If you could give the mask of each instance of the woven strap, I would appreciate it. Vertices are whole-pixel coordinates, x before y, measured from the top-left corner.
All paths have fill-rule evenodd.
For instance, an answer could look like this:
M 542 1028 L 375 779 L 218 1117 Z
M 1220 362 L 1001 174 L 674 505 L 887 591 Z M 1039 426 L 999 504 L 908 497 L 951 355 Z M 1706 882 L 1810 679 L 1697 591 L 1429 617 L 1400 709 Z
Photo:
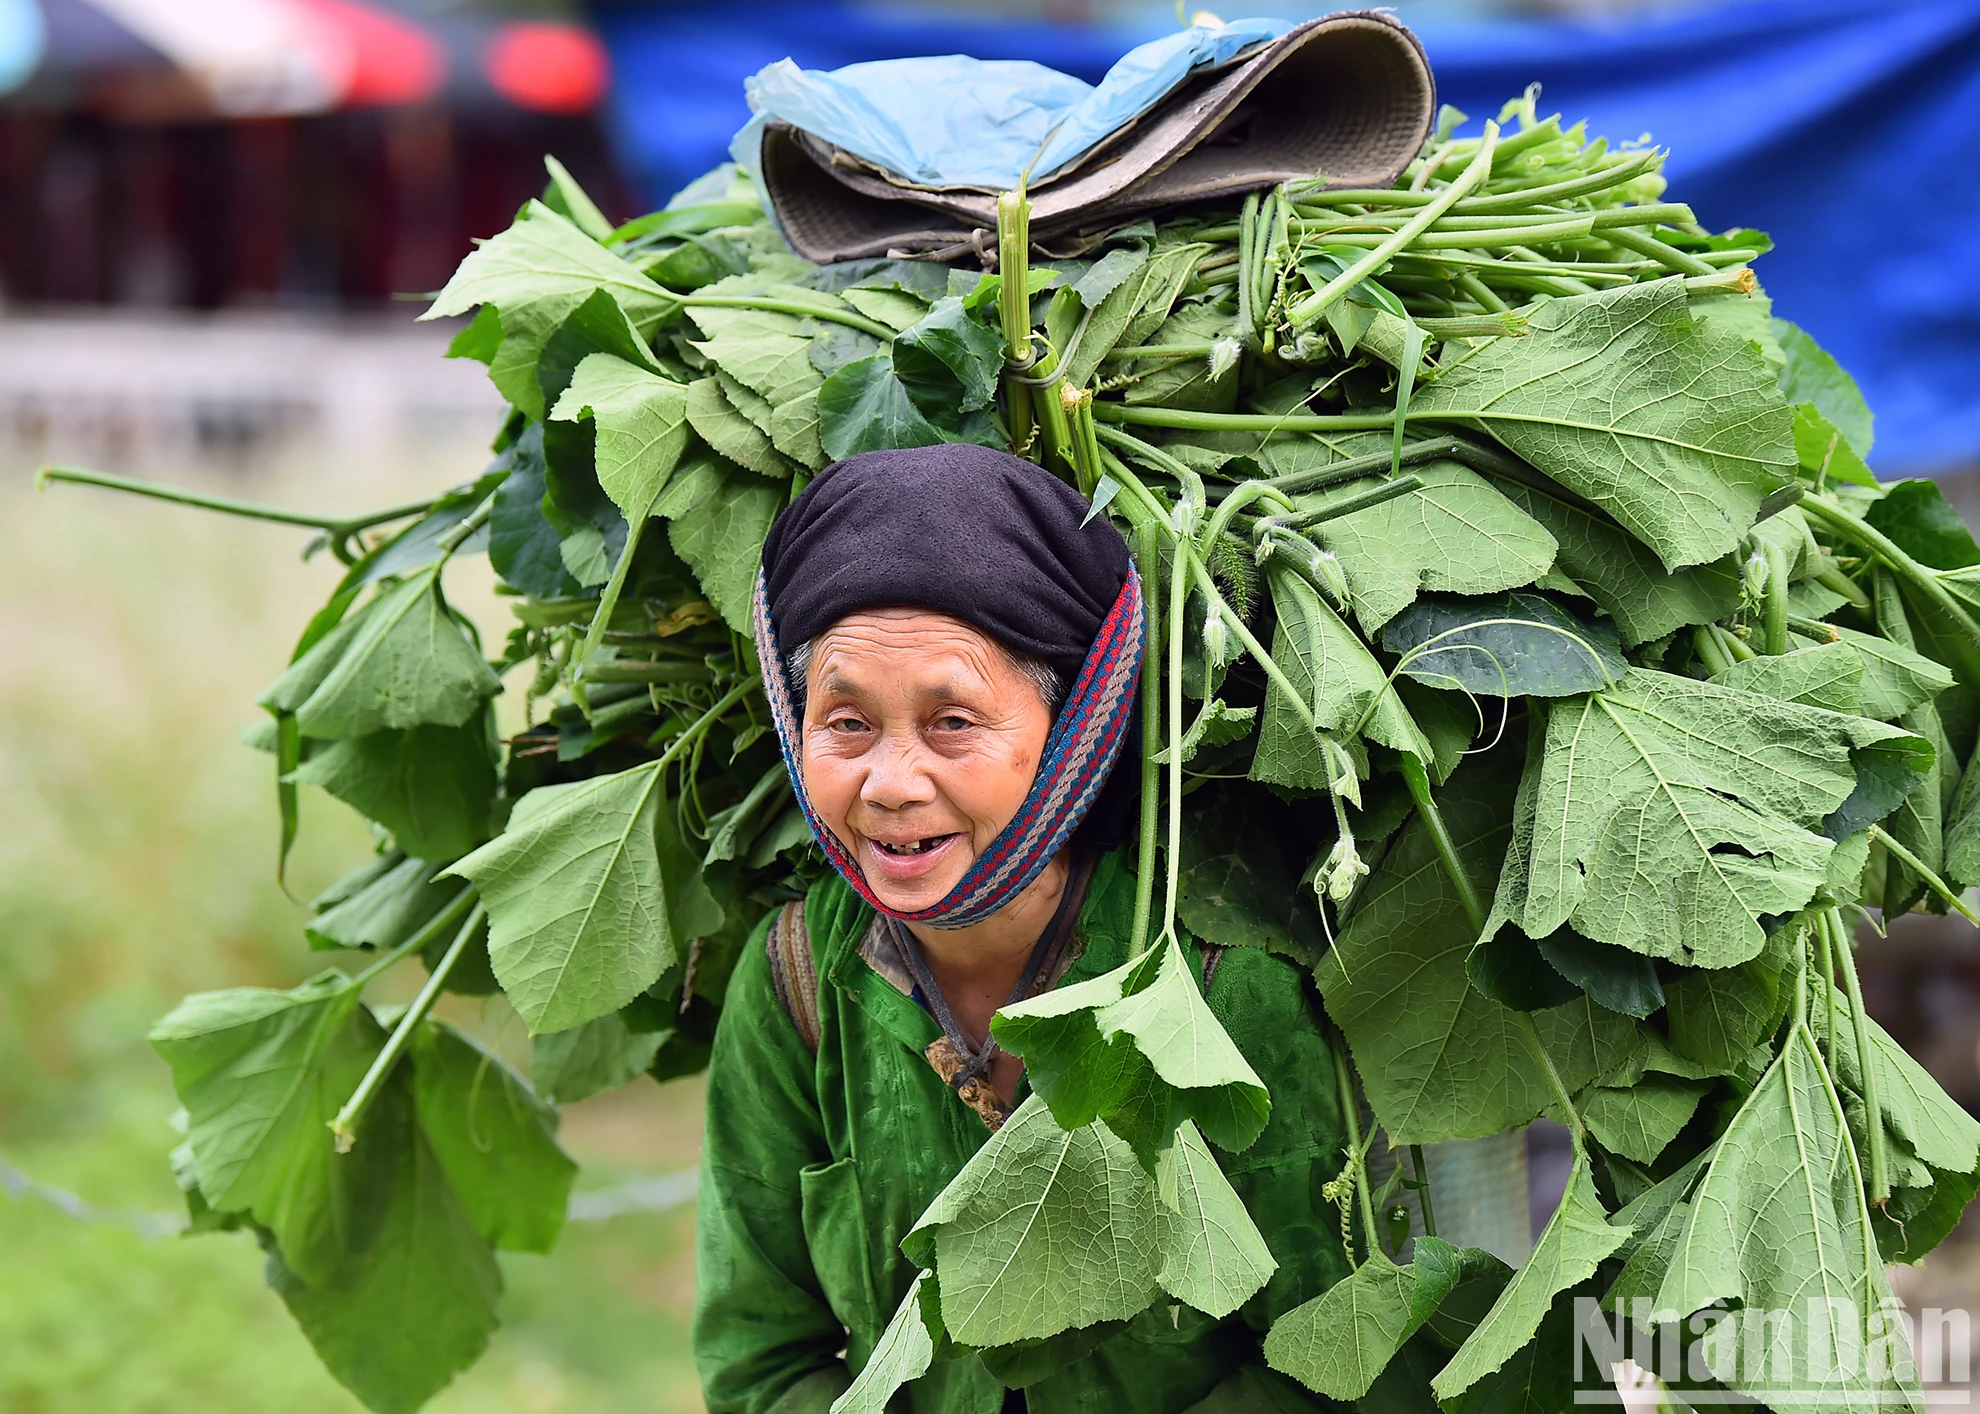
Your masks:
M 798 900 L 780 907 L 765 938 L 773 989 L 780 1006 L 809 1052 L 816 1057 L 819 1048 L 821 1032 L 819 1015 L 817 974 L 804 915 L 804 901 Z

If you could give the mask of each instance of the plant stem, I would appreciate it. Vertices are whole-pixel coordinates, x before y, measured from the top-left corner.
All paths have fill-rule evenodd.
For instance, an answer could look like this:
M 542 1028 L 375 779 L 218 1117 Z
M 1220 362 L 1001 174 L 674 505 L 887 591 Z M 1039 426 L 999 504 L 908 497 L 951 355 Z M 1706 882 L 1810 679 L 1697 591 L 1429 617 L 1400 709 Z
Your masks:
M 1932 571 L 1915 560 L 1882 533 L 1848 512 L 1821 497 L 1808 496 L 1799 503 L 1805 513 L 1872 552 L 1896 576 L 1930 601 L 1945 614 L 1976 649 L 1980 649 L 1980 624 L 1950 594 Z
M 1976 926 L 1980 926 L 1980 918 L 1950 886 L 1933 870 L 1908 849 L 1897 841 L 1879 825 L 1870 825 L 1869 830 L 1871 837 L 1913 871 L 1952 908 Z
M 1309 326 L 1335 303 L 1417 237 L 1489 175 L 1498 139 L 1497 123 L 1487 122 L 1477 155 L 1461 175 L 1393 233 L 1318 290 L 1287 310 L 1288 321 L 1296 330 Z
M 333 537 L 346 536 L 382 524 L 421 514 L 431 509 L 439 498 L 431 497 L 349 517 L 330 517 L 238 500 L 89 469 L 57 465 L 42 468 L 36 475 L 37 489 L 45 490 L 49 483 L 89 485 L 239 517 L 315 529 Z
M 1403 474 L 1384 481 L 1377 485 L 1341 498 L 1337 501 L 1301 512 L 1290 519 L 1290 527 L 1305 530 L 1319 524 L 1363 511 L 1418 490 L 1423 484 L 1415 474 Z
M 676 303 L 686 307 L 731 308 L 753 309 L 790 315 L 802 318 L 815 318 L 847 326 L 888 342 L 894 338 L 896 331 L 885 325 L 852 312 L 814 305 L 805 302 L 747 295 L 725 296 L 687 294 L 669 296 Z
M 1816 972 L 1823 984 L 1824 1012 L 1824 1056 L 1831 1073 L 1835 1073 L 1837 972 L 1839 951 L 1847 946 L 1840 924 L 1839 912 L 1832 908 L 1818 914 L 1813 932 L 1816 943 Z
M 1423 1150 L 1421 1144 L 1413 1144 L 1408 1147 L 1424 1225 L 1425 1236 L 1436 1237 L 1437 1233 L 1432 1197 Z
M 1159 817 L 1160 768 L 1153 759 L 1160 730 L 1160 658 L 1156 649 L 1160 642 L 1160 578 L 1159 529 L 1150 519 L 1140 519 L 1135 526 L 1135 557 L 1139 563 L 1149 635 L 1140 689 L 1142 738 L 1138 840 L 1138 857 L 1133 922 L 1130 938 L 1131 955 L 1138 956 L 1148 947 Z
M 1712 625 L 1700 625 L 1693 628 L 1693 648 L 1711 676 L 1716 677 L 1727 671 L 1731 665 L 1721 648 Z
M 338 1153 L 348 1153 L 354 1145 L 358 1121 L 441 992 L 446 979 L 486 915 L 485 907 L 477 901 L 451 944 L 410 1006 L 353 1094 L 329 1123 Z
M 1291 512 L 1297 513 L 1298 509 L 1291 499 L 1269 481 L 1248 481 L 1233 490 L 1216 508 L 1201 542 L 1204 546 L 1213 546 L 1228 529 L 1230 521 L 1243 509 L 1256 500 L 1269 498 L 1278 502 Z
M 1768 571 L 1768 578 L 1764 601 L 1764 653 L 1779 656 L 1787 652 L 1789 584 L 1786 554 L 1779 544 L 1770 539 L 1763 542 L 1763 552 Z
M 1870 1200 L 1881 1207 L 1891 1195 L 1877 1076 L 1877 1066 L 1869 1031 L 1869 1022 L 1848 938 L 1838 917 L 1835 922 L 1838 968 L 1842 975 L 1850 1006 L 1865 1115 L 1868 1149 Z
M 1165 725 L 1169 758 L 1169 773 L 1165 897 L 1162 933 L 1173 937 L 1180 870 L 1180 829 L 1182 790 L 1181 727 L 1182 705 L 1182 661 L 1189 577 L 1185 572 L 1185 556 L 1190 552 L 1188 539 L 1178 536 L 1170 568 L 1168 631 L 1169 658 Z M 1213 605 L 1207 612 L 1219 612 Z
M 362 986 L 414 953 L 421 951 L 436 938 L 457 925 L 473 901 L 473 887 L 464 885 L 452 900 L 409 938 L 388 952 L 380 955 L 352 977 L 356 983 Z
M 1716 273 L 1714 267 L 1688 253 L 1680 251 L 1648 234 L 1632 229 L 1619 228 L 1605 231 L 1605 238 L 1612 243 L 1646 256 L 1673 271 L 1687 276 L 1707 276 Z
M 1359 1104 L 1353 1085 L 1353 1072 L 1346 1048 L 1336 1030 L 1330 1024 L 1327 1029 L 1328 1043 L 1332 1056 L 1343 1119 L 1347 1132 L 1348 1147 L 1358 1208 L 1361 1215 L 1368 1255 L 1372 1257 L 1381 1250 L 1370 1195 L 1361 1135 Z
M 1095 402 L 1095 417 L 1104 422 L 1186 430 L 1276 432 L 1328 432 L 1390 429 L 1396 420 L 1393 411 L 1347 414 L 1270 414 L 1216 413 L 1109 402 Z M 1416 420 L 1437 420 L 1446 414 L 1417 411 L 1411 415 Z

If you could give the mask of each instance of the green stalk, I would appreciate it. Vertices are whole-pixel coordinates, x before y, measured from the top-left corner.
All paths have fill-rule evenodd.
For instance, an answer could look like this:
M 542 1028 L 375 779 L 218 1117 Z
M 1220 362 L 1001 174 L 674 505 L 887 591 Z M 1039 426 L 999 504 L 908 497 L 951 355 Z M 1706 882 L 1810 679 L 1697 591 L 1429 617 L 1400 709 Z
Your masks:
M 1238 222 L 1238 305 L 1237 326 L 1238 336 L 1243 343 L 1250 344 L 1256 332 L 1256 312 L 1254 308 L 1252 271 L 1257 237 L 1257 220 L 1260 198 L 1254 191 L 1244 198 Z
M 1159 818 L 1158 814 L 1160 775 L 1154 744 L 1160 737 L 1160 662 L 1158 653 L 1150 650 L 1144 657 L 1141 709 L 1142 740 L 1138 840 L 1138 864 L 1133 921 L 1130 937 L 1131 955 L 1140 956 L 1148 945 Z M 1151 519 L 1139 519 L 1134 528 L 1135 554 L 1141 576 L 1151 649 L 1160 642 L 1160 583 L 1159 530 Z
M 1873 606 L 1871 599 L 1855 581 L 1831 560 L 1825 557 L 1814 574 L 1816 582 L 1836 593 L 1843 595 L 1851 605 L 1861 611 L 1870 612 Z
M 1647 234 L 1628 228 L 1616 228 L 1605 231 L 1606 237 L 1611 243 L 1639 253 L 1680 274 L 1696 276 L 1712 275 L 1717 272 L 1714 267 Z
M 1824 1060 L 1831 1073 L 1835 1074 L 1837 970 L 1838 950 L 1847 945 L 1841 934 L 1837 910 L 1829 909 L 1818 914 L 1811 935 L 1814 945 L 1816 974 L 1823 982 L 1824 1014 Z
M 1531 225 L 1502 225 L 1458 230 L 1420 229 L 1410 237 L 1410 250 L 1455 250 L 1508 248 L 1582 238 L 1593 234 L 1592 216 L 1560 217 Z M 1301 222 L 1296 232 L 1303 236 L 1324 236 L 1328 244 L 1356 248 L 1367 246 L 1387 260 L 1400 252 L 1394 234 L 1384 235 L 1378 232 L 1342 232 L 1325 228 L 1323 223 Z M 1689 273 L 1711 273 L 1709 268 Z
M 1744 640 L 1721 625 L 1713 624 L 1709 626 L 1716 636 L 1721 648 L 1733 662 L 1753 661 L 1758 655 Z
M 1812 516 L 1826 527 L 1871 551 L 1900 580 L 1930 601 L 1945 614 L 1976 649 L 1980 649 L 1980 624 L 1947 591 L 1932 571 L 1915 560 L 1882 533 L 1840 507 L 1820 497 L 1809 496 L 1799 503 L 1805 514 Z
M 448 976 L 486 915 L 485 907 L 477 901 L 451 944 L 408 1009 L 351 1097 L 329 1123 L 338 1153 L 348 1153 L 354 1145 L 357 1123 L 410 1040 L 414 1031 L 434 1005 Z
M 1731 665 L 1721 647 L 1711 625 L 1700 625 L 1693 628 L 1694 651 L 1704 664 L 1710 676 L 1716 677 L 1728 671 Z
M 347 563 L 355 557 L 344 557 L 340 548 L 349 537 L 376 526 L 426 513 L 441 499 L 432 497 L 353 516 L 329 517 L 168 486 L 129 477 L 77 467 L 57 465 L 41 468 L 36 474 L 36 490 L 45 490 L 50 483 L 88 485 L 238 517 L 319 530 Z
M 852 312 L 796 301 L 748 295 L 725 296 L 686 294 L 669 296 L 674 302 L 685 307 L 730 308 L 752 309 L 835 322 L 890 342 L 896 331 L 885 325 Z
M 1388 429 L 1394 425 L 1394 411 L 1360 414 L 1266 414 L 1216 413 L 1109 402 L 1095 402 L 1095 417 L 1105 422 L 1186 430 L 1280 432 L 1332 432 Z M 1436 420 L 1444 415 L 1417 411 L 1411 415 L 1419 420 Z
M 1397 252 L 1409 244 L 1490 174 L 1499 131 L 1496 123 L 1488 122 L 1477 155 L 1461 176 L 1390 236 L 1322 287 L 1287 310 L 1288 320 L 1295 329 L 1305 329 L 1363 280 L 1374 273 Z
M 1769 655 L 1780 655 L 1788 652 L 1788 602 L 1789 598 L 1788 569 L 1785 551 L 1775 541 L 1767 540 L 1762 545 L 1768 572 L 1768 578 L 1764 601 L 1764 652 Z
M 1287 495 L 1269 481 L 1256 480 L 1243 483 L 1218 503 L 1200 543 L 1212 547 L 1227 530 L 1232 519 L 1242 510 L 1253 502 L 1262 499 L 1276 500 L 1290 512 L 1297 513 L 1298 508 Z
M 1326 505 L 1300 512 L 1287 522 L 1291 528 L 1304 529 L 1368 509 L 1420 489 L 1422 480 L 1411 472 L 1387 480 L 1380 484 L 1352 494 Z
M 1184 571 L 1189 542 L 1186 537 L 1178 536 L 1170 568 L 1168 631 L 1169 652 L 1166 715 L 1169 784 L 1167 804 L 1167 847 L 1165 861 L 1165 898 L 1161 935 L 1173 937 L 1180 870 L 1180 828 L 1182 793 L 1182 657 L 1189 577 Z
M 1423 1150 L 1421 1144 L 1411 1144 L 1409 1150 L 1415 1182 L 1415 1189 L 1419 1196 L 1425 1235 L 1436 1238 L 1437 1232 L 1432 1197 Z
M 1915 854 L 1896 840 L 1879 825 L 1871 825 L 1868 830 L 1872 838 L 1919 876 L 1947 905 L 1976 926 L 1980 926 L 1980 918 L 1950 886 Z
M 1035 410 L 1031 385 L 1023 381 L 1035 362 L 1031 339 L 1028 282 L 1028 200 L 1022 188 L 999 196 L 998 207 L 999 275 L 999 319 L 1005 339 L 1005 376 L 1003 380 L 1009 429 L 1015 451 L 1027 452 L 1033 439 Z
M 1870 1202 L 1881 1206 L 1886 1203 L 1890 1195 L 1887 1157 L 1877 1078 L 1877 1069 L 1859 980 L 1848 938 L 1838 917 L 1834 924 L 1839 942 L 1837 964 L 1842 976 L 1850 1004 L 1859 1071 L 1862 1085 L 1868 1148 Z
M 1457 892 L 1474 936 L 1481 934 L 1488 916 L 1431 792 L 1425 766 L 1410 753 L 1401 753 L 1401 769 L 1408 789 L 1431 838 L 1445 872 Z M 1528 1012 L 1514 1011 L 1515 1023 L 1540 1067 L 1578 1145 L 1583 1143 L 1586 1130 L 1570 1095 Z
M 1358 1209 L 1361 1214 L 1367 1251 L 1370 1257 L 1381 1251 L 1370 1195 L 1361 1135 L 1359 1107 L 1352 1080 L 1353 1073 L 1347 1051 L 1335 1029 L 1330 1024 L 1327 1028 L 1327 1038 L 1336 1076 L 1339 1101 L 1345 1125 Z
M 436 938 L 457 925 L 473 903 L 474 890 L 465 884 L 447 905 L 409 938 L 388 952 L 380 955 L 362 970 L 353 975 L 353 981 L 362 986 L 414 953 L 420 952 Z

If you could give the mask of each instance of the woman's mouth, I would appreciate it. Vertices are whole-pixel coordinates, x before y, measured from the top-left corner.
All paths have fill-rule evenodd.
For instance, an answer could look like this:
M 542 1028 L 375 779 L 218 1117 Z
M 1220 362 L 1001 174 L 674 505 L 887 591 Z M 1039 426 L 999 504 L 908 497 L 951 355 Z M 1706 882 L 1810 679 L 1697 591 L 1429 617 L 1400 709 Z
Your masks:
M 963 837 L 959 832 L 892 840 L 866 837 L 869 857 L 887 877 L 905 882 L 925 877 L 947 859 Z

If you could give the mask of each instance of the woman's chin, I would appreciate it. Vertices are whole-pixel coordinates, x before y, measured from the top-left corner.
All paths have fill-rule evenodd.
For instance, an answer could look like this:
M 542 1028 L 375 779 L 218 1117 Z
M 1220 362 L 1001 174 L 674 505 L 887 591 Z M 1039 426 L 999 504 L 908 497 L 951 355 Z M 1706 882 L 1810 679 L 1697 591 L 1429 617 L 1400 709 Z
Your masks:
M 869 887 L 886 908 L 897 913 L 915 913 L 939 903 L 965 875 L 971 861 L 968 834 L 958 833 L 945 836 L 913 853 L 900 853 L 887 849 L 870 839 L 860 839 L 861 868 Z

